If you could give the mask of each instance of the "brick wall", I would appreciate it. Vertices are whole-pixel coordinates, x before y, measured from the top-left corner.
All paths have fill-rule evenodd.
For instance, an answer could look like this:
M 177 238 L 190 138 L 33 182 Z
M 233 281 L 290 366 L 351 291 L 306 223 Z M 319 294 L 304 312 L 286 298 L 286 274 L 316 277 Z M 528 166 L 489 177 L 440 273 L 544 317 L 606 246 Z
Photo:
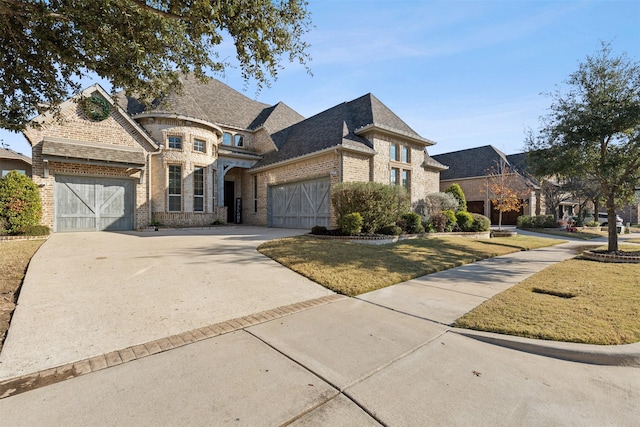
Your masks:
M 258 173 L 246 172 L 243 177 L 242 184 L 243 212 L 244 223 L 255 225 L 267 225 L 268 191 L 269 186 L 291 183 L 313 179 L 330 177 L 332 187 L 339 182 L 338 170 L 340 166 L 338 154 L 332 152 L 270 169 Z M 258 201 L 257 212 L 253 212 L 253 175 L 257 176 L 258 183 Z M 335 219 L 332 208 L 332 223 L 335 224 Z

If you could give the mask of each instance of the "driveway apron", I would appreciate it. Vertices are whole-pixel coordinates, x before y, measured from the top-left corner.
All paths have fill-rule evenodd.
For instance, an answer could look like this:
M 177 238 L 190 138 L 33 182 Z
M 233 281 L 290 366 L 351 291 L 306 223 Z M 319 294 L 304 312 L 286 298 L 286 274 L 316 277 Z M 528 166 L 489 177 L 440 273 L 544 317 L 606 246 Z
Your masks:
M 115 233 L 99 232 L 54 234 L 40 249 L 31 261 L 7 338 L 0 356 L 0 380 L 65 364 L 231 319 L 332 294 L 332 292 L 293 272 L 259 253 L 256 249 L 260 243 L 276 238 L 300 234 L 300 230 L 274 229 L 259 227 L 232 226 L 208 229 Z

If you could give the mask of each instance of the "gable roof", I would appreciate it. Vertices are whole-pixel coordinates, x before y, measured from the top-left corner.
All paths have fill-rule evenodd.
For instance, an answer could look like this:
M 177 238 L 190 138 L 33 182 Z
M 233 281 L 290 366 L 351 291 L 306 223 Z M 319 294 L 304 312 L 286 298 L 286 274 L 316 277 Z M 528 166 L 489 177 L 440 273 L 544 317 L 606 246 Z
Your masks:
M 8 148 L 4 148 L 0 147 L 0 158 L 4 159 L 19 160 L 29 164 L 30 166 L 32 163 L 32 159 L 24 154 L 20 153 Z
M 338 147 L 346 148 L 373 155 L 375 153 L 371 142 L 363 136 L 368 131 L 372 129 L 380 129 L 402 138 L 406 138 L 429 145 L 434 143 L 421 137 L 394 113 L 373 95 L 370 93 L 353 100 L 339 104 L 318 114 L 272 134 L 272 138 L 277 147 L 277 151 L 265 154 L 262 160 L 253 167 L 257 168 Z
M 489 171 L 501 161 L 509 163 L 505 154 L 491 145 L 484 146 L 431 156 L 435 160 L 445 165 L 450 166 L 448 170 L 441 172 L 440 176 L 441 180 L 446 180 L 476 177 L 488 175 Z

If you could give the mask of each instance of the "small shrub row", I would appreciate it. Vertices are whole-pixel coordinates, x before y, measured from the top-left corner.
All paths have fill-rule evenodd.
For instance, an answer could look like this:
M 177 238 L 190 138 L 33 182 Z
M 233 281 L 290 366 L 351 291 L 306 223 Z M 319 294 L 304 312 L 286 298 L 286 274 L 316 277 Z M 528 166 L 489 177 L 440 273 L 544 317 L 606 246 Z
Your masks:
M 536 216 L 522 215 L 517 218 L 517 227 L 522 229 L 533 228 L 553 228 L 557 226 L 556 220 L 553 215 L 540 215 Z

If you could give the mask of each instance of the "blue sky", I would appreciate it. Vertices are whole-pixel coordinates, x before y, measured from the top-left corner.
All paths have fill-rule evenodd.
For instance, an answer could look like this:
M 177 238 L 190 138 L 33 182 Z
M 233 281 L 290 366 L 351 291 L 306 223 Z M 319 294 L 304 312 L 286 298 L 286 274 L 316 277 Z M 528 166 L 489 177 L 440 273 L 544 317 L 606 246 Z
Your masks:
M 305 39 L 311 44 L 311 76 L 299 65 L 285 62 L 277 80 L 256 96 L 255 85 L 243 83 L 237 70 L 229 69 L 225 76 L 215 76 L 250 97 L 271 104 L 282 101 L 307 118 L 335 105 L 371 92 L 421 135 L 437 142 L 428 152 L 436 154 L 491 144 L 509 154 L 523 151 L 526 128 L 538 129 L 540 116 L 545 114 L 552 100 L 543 93 L 551 92 L 576 70 L 580 61 L 600 48 L 600 41 L 611 42 L 615 54 L 626 52 L 633 61 L 640 61 L 640 0 L 467 1 L 308 0 L 314 27 Z M 0 131 L 0 137 L 13 149 L 30 155 L 30 146 L 22 135 Z M 221 48 L 221 57 L 234 56 L 231 44 L 226 42 Z M 109 91 L 108 84 L 100 82 Z

